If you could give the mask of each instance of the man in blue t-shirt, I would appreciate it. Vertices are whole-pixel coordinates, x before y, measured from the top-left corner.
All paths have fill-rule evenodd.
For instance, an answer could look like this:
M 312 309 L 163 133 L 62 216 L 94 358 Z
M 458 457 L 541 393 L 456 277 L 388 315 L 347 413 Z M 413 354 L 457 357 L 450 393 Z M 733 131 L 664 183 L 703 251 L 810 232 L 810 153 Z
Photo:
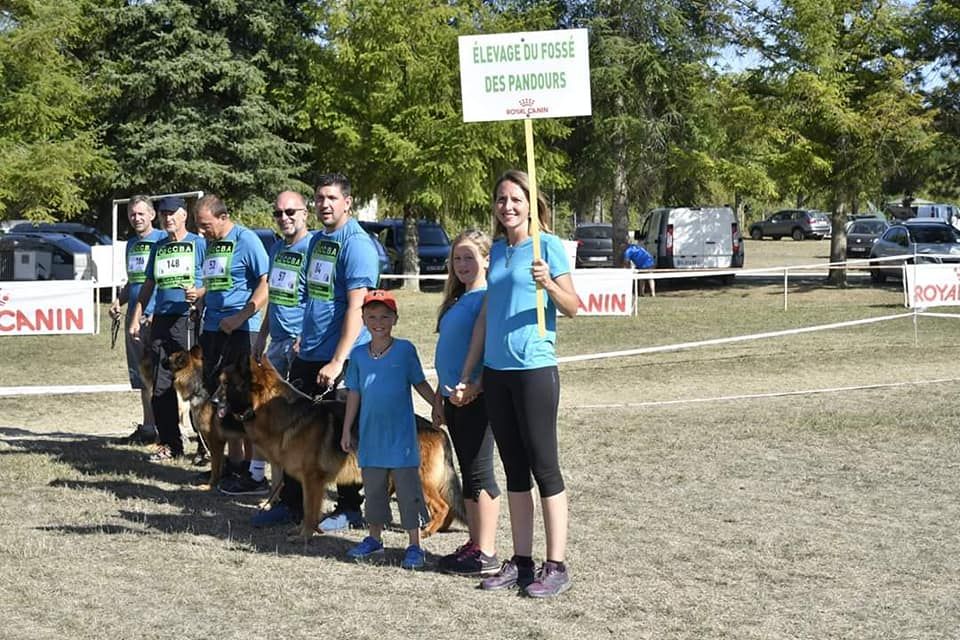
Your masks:
M 268 302 L 253 351 L 258 360 L 266 352 L 267 359 L 282 377 L 286 378 L 295 353 L 295 344 L 301 332 L 305 302 L 306 270 L 306 256 L 311 234 L 307 227 L 307 207 L 304 197 L 297 192 L 285 191 L 277 197 L 273 212 L 282 240 L 275 243 L 269 253 Z M 262 493 L 267 486 L 265 476 L 266 460 L 255 450 L 250 460 L 248 472 L 226 478 L 221 482 L 220 491 L 228 495 L 246 495 Z M 275 484 L 281 479 L 276 475 L 272 477 Z
M 341 380 L 352 348 L 371 339 L 362 324 L 361 307 L 368 290 L 376 288 L 379 278 L 379 260 L 371 238 L 350 214 L 352 200 L 350 180 L 342 174 L 328 174 L 320 178 L 315 195 L 315 207 L 322 229 L 314 233 L 307 250 L 305 308 L 298 355 L 290 366 L 289 381 L 311 397 L 331 390 Z M 329 531 L 362 526 L 360 485 L 338 485 L 338 500 L 333 512 L 320 523 L 320 530 Z M 296 521 L 302 518 L 302 486 L 292 477 L 285 474 L 279 504 L 253 518 L 254 525 L 268 525 Z
M 155 203 L 166 236 L 152 245 L 146 268 L 146 277 L 139 294 L 127 331 L 135 339 L 139 337 L 142 317 L 155 293 L 154 312 L 150 326 L 150 346 L 154 367 L 154 385 L 152 397 L 152 406 L 157 426 L 159 446 L 150 457 L 151 461 L 162 461 L 183 456 L 183 445 L 179 422 L 180 412 L 172 374 L 166 363 L 169 355 L 193 347 L 196 329 L 195 306 L 202 300 L 204 293 L 201 276 L 205 245 L 203 238 L 186 230 L 186 202 L 180 197 L 165 197 Z
M 655 264 L 654 258 L 648 251 L 638 244 L 629 244 L 624 252 L 623 259 L 623 268 L 633 268 L 646 270 L 654 268 Z M 655 297 L 655 279 L 641 279 L 640 295 L 642 296 L 647 285 L 650 288 L 651 296 Z
M 167 235 L 152 225 L 157 213 L 149 196 L 137 195 L 130 198 L 127 205 L 127 217 L 134 234 L 127 242 L 125 255 L 127 280 L 110 307 L 110 315 L 115 322 L 119 321 L 122 306 L 127 304 L 126 324 L 125 329 L 129 328 L 130 322 L 139 294 L 147 275 L 146 270 L 153 244 Z M 139 338 L 135 339 L 125 330 L 125 347 L 129 381 L 132 388 L 140 391 L 142 410 L 142 421 L 130 435 L 120 440 L 121 444 L 151 444 L 157 441 L 156 423 L 153 412 L 150 391 L 142 381 L 139 368 L 143 357 L 144 345 L 149 339 L 148 328 L 154 305 L 154 297 L 150 298 L 140 320 L 141 325 Z
M 207 242 L 202 272 L 205 292 L 204 316 L 200 342 L 203 353 L 204 386 L 211 395 L 218 385 L 218 377 L 223 366 L 250 358 L 262 322 L 259 313 L 267 301 L 269 260 L 262 243 L 254 232 L 232 221 L 223 201 L 215 194 L 207 194 L 198 201 L 196 207 L 196 221 Z M 228 456 L 233 472 L 242 475 L 248 471 L 242 461 L 252 456 L 252 445 L 244 452 L 240 441 L 230 440 L 228 444 Z M 269 489 L 264 481 L 261 493 L 268 493 Z

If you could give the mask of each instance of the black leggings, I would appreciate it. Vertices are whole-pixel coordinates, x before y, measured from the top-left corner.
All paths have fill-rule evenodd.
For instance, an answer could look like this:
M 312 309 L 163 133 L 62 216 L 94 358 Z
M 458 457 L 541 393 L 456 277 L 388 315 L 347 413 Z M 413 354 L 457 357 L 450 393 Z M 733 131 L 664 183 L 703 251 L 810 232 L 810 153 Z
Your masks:
M 304 361 L 298 357 L 291 363 L 288 378 L 292 385 L 309 396 L 315 396 L 322 391 L 317 383 L 317 375 L 319 371 L 327 362 Z M 283 478 L 283 485 L 279 494 L 279 500 L 298 520 L 302 519 L 303 503 L 303 491 L 301 483 L 284 471 Z M 362 484 L 337 484 L 337 500 L 334 511 L 341 512 L 360 512 L 363 499 L 361 494 Z M 344 363 L 343 372 L 337 382 L 345 374 L 348 363 Z
M 481 491 L 486 491 L 491 498 L 500 496 L 500 490 L 494 475 L 493 459 L 494 451 L 494 440 L 487 416 L 486 405 L 483 398 L 476 399 L 468 405 L 459 407 L 452 404 L 448 398 L 444 398 L 444 416 L 459 463 L 462 480 L 464 497 L 476 501 L 479 497 Z
M 564 482 L 559 466 L 557 429 L 556 425 L 559 400 L 559 382 L 557 366 L 536 369 L 499 371 L 484 366 L 483 377 L 484 392 L 490 422 L 505 472 L 508 492 L 526 492 L 532 488 L 531 473 L 536 482 L 541 497 L 546 498 L 559 494 L 564 490 Z

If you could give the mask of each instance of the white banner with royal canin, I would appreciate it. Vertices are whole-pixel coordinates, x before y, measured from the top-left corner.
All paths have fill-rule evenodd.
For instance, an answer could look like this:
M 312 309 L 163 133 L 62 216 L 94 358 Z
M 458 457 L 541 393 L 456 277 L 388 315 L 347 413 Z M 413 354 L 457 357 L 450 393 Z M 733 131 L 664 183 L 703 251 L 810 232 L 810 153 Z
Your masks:
M 629 315 L 633 313 L 634 278 L 630 269 L 575 269 L 570 273 L 579 300 L 578 315 Z
M 93 334 L 95 330 L 95 310 L 92 281 L 76 280 L 53 281 L 0 282 L 0 336 L 23 335 L 72 334 Z
M 919 264 L 905 266 L 906 278 L 906 307 L 921 308 L 937 306 L 953 306 L 960 305 L 960 265 L 954 264 Z
M 592 114 L 587 29 L 582 29 L 561 30 L 462 36 L 458 38 L 464 122 L 473 122 L 582 116 Z

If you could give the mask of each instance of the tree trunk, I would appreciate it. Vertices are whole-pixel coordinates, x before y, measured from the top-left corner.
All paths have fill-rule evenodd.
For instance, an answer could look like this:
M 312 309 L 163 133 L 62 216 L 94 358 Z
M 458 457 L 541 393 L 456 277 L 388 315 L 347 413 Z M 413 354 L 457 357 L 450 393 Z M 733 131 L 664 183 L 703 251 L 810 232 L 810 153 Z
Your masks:
M 847 217 L 845 213 L 845 204 L 841 201 L 835 204 L 830 215 L 831 229 L 830 263 L 844 262 L 846 258 L 846 236 L 845 225 Z M 838 266 L 829 268 L 828 283 L 841 287 L 847 287 L 847 271 L 845 267 Z
M 417 208 L 407 203 L 404 207 L 404 229 L 403 271 L 404 275 L 419 275 L 418 244 L 417 213 Z M 403 289 L 415 291 L 419 290 L 419 281 L 415 279 L 404 279 Z
M 628 242 L 628 193 L 626 159 L 626 150 L 622 140 L 618 139 L 616 150 L 616 165 L 614 171 L 614 179 L 613 183 L 614 189 L 611 213 L 613 240 L 613 266 L 618 267 L 622 264 L 624 251 Z
M 601 196 L 596 196 L 594 200 L 594 208 L 592 218 L 592 222 L 598 223 L 603 221 L 603 202 Z

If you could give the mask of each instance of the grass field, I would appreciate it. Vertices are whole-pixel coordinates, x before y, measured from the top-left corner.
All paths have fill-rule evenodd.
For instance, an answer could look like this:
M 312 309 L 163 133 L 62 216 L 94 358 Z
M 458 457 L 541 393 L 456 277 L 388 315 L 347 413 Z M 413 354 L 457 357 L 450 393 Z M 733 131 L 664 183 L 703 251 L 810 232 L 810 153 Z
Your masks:
M 328 636 L 347 638 L 955 638 L 960 627 L 960 504 L 956 496 L 960 460 L 956 320 L 920 317 L 850 328 L 689 350 L 561 365 L 561 453 L 571 501 L 570 563 L 575 588 L 551 603 L 476 591 L 473 582 L 428 571 L 411 575 L 398 568 L 403 533 L 390 530 L 385 541 L 396 549 L 385 566 L 354 565 L 342 557 L 361 532 L 319 537 L 308 546 L 288 543 L 282 531 L 254 530 L 246 524 L 256 504 L 200 491 L 193 483 L 196 470 L 185 464 L 150 464 L 143 450 L 110 444 L 109 437 L 126 431 L 139 410 L 134 393 L 0 398 L 0 607 L 4 612 L 2 638 L 310 638 Z M 737 280 L 730 288 L 709 282 L 658 287 L 657 298 L 642 298 L 638 317 L 561 319 L 559 352 L 570 355 L 693 341 L 903 313 L 900 286 L 831 288 L 811 279 L 791 284 L 789 311 L 782 310 L 782 285 Z M 123 351 L 111 351 L 107 334 L 94 337 L 3 338 L 0 384 L 123 383 Z M 439 295 L 400 292 L 400 334 L 417 342 L 426 367 L 432 363 L 433 319 Z M 747 242 L 748 261 L 775 263 L 782 252 L 793 265 L 826 258 L 828 244 Z M 462 528 L 425 541 L 433 560 L 466 539 Z M 511 553 L 506 513 L 499 534 L 501 555 Z

